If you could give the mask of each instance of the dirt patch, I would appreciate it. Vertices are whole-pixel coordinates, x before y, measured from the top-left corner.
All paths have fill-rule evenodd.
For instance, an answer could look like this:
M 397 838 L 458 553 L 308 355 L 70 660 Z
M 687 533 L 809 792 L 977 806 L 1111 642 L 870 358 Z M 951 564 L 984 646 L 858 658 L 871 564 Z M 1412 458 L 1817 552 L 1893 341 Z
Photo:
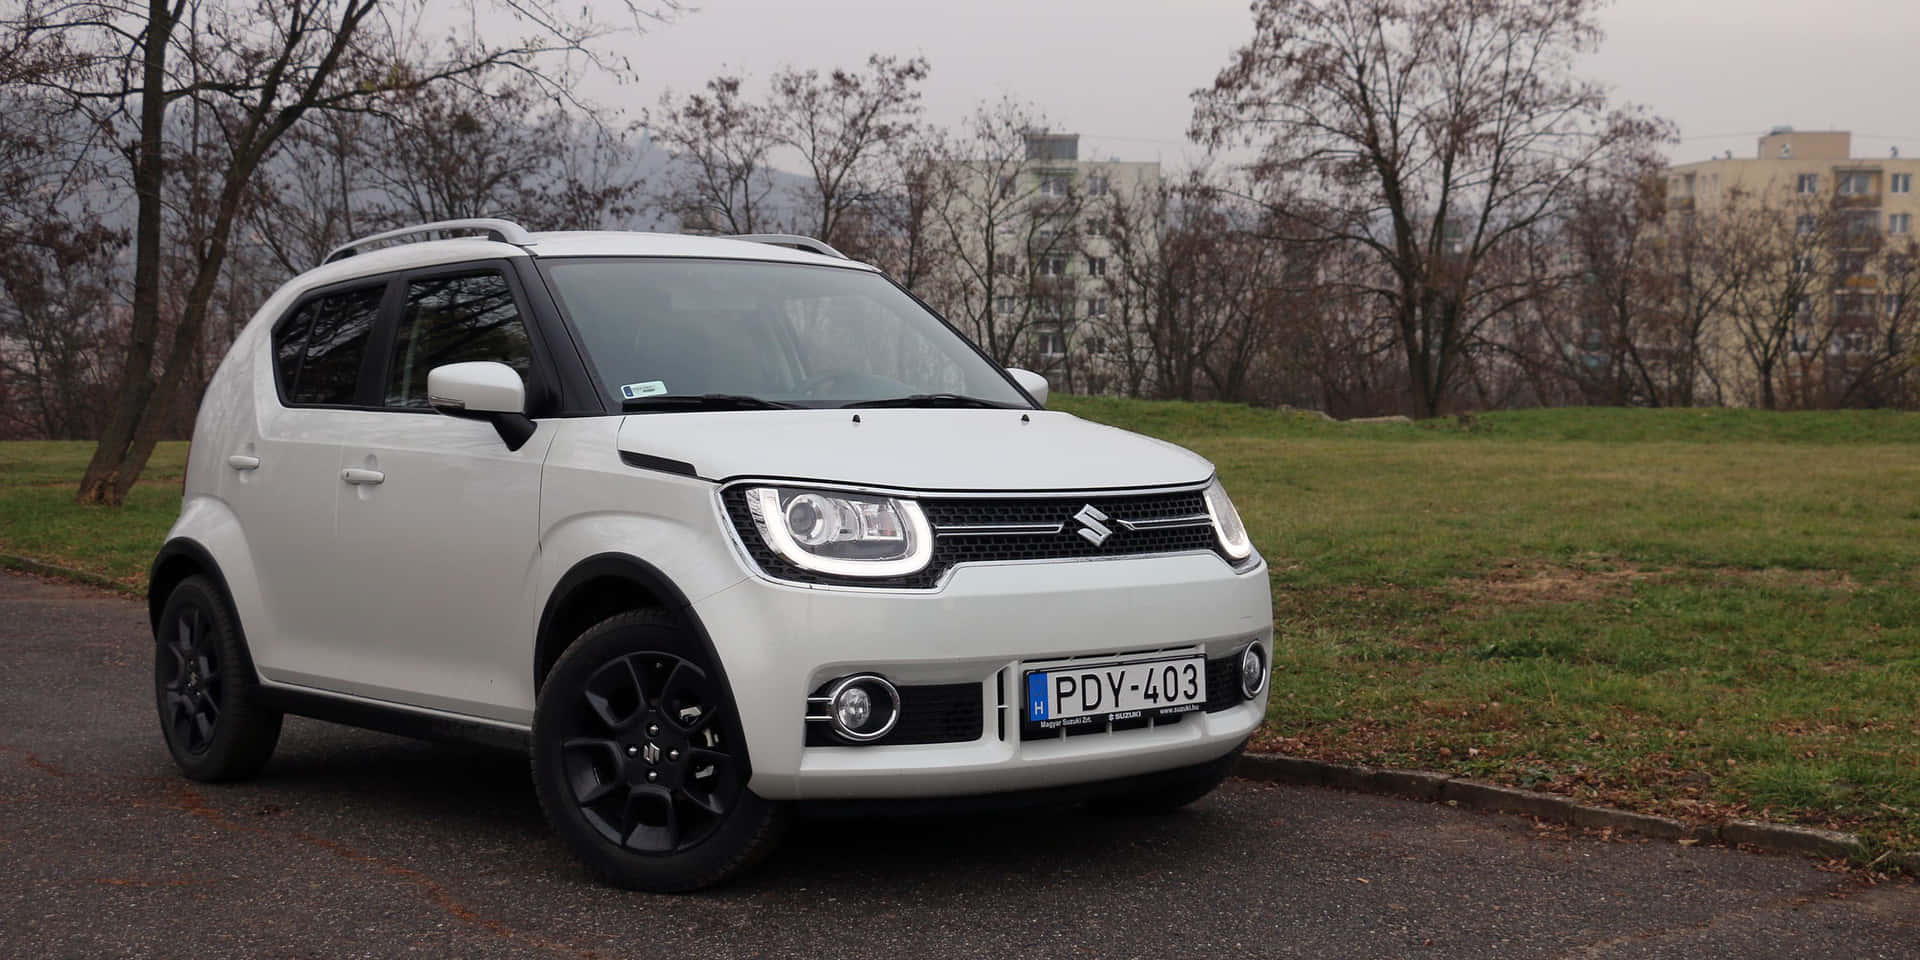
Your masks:
M 1535 561 L 1510 561 L 1478 577 L 1457 579 L 1451 582 L 1452 589 L 1476 602 L 1487 601 L 1503 604 L 1523 604 L 1587 602 L 1625 595 L 1634 583 L 1658 578 L 1671 571 L 1657 568 L 1623 567 L 1608 569 L 1566 567 Z

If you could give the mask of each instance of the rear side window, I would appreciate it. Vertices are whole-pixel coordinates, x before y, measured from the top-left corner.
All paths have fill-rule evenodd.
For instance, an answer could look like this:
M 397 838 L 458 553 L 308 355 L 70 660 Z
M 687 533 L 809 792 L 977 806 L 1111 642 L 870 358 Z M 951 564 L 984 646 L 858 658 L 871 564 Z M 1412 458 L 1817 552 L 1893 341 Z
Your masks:
M 532 367 L 528 335 L 507 279 L 498 272 L 411 280 L 395 336 L 385 395 L 387 407 L 429 407 L 426 392 L 428 372 L 438 365 L 469 361 L 497 361 L 514 368 L 525 380 Z
M 371 333 L 378 318 L 384 286 L 339 292 L 307 302 L 275 332 L 277 370 L 283 394 L 292 405 L 350 405 L 355 402 L 360 372 Z

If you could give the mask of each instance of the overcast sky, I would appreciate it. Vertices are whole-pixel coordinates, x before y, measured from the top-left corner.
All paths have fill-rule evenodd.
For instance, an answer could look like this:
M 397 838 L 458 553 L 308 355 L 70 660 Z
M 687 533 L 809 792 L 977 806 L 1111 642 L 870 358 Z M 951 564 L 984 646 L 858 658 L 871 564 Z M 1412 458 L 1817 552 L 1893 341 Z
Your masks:
M 632 43 L 639 84 L 597 89 L 600 98 L 632 110 L 652 102 L 662 88 L 689 89 L 722 70 L 762 78 L 784 64 L 821 67 L 858 64 L 871 52 L 925 55 L 934 67 L 924 92 L 931 120 L 956 124 L 978 100 L 1006 93 L 1037 104 L 1059 130 L 1082 133 L 1082 156 L 1183 162 L 1199 155 L 1185 140 L 1192 90 L 1208 83 L 1252 28 L 1246 0 L 694 0 L 700 8 Z M 1673 149 L 1676 160 L 1696 160 L 1731 148 L 1736 156 L 1754 156 L 1756 137 L 1775 123 L 1806 129 L 1851 129 L 1856 156 L 1883 156 L 1896 144 L 1905 156 L 1920 156 L 1919 3 L 1910 0 L 1619 0 L 1602 15 L 1608 40 L 1584 65 L 1586 74 L 1609 85 L 1620 99 L 1644 104 L 1679 123 L 1683 142 Z

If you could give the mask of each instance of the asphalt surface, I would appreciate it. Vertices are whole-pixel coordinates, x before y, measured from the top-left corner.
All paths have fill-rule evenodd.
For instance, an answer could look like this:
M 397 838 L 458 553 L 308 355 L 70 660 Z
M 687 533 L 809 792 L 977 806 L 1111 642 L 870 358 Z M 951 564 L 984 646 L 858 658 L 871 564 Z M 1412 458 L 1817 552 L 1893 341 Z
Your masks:
M 7 575 L 0 587 L 0 956 L 1157 957 L 1920 957 L 1920 893 L 1911 882 L 1872 886 L 1801 859 L 1570 836 L 1511 818 L 1405 801 L 1234 781 L 1182 814 L 1154 820 L 1110 819 L 1070 810 L 964 818 L 801 821 L 759 874 L 718 892 L 678 898 L 624 893 L 592 885 L 547 832 L 519 758 L 290 720 L 273 763 L 257 782 L 210 788 L 179 778 L 161 745 L 150 697 L 150 641 L 141 604 L 91 590 Z

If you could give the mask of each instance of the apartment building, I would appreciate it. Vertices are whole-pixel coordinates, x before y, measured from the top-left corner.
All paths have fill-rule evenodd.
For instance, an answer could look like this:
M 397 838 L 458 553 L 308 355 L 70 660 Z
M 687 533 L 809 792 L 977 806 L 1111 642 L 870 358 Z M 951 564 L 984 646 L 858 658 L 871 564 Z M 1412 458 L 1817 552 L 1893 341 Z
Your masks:
M 1024 155 L 971 162 L 960 181 L 969 196 L 951 207 L 974 221 L 951 231 L 959 238 L 953 273 L 930 299 L 986 348 L 1048 377 L 1055 389 L 1111 390 L 1114 371 L 1140 361 L 1126 354 L 1129 338 L 1113 336 L 1114 279 L 1117 275 L 1111 232 L 1116 199 L 1147 197 L 1161 184 L 1159 163 L 1082 159 L 1078 134 L 1030 131 L 1024 135 Z
M 1802 302 L 1808 328 L 1790 337 L 1788 376 L 1805 376 L 1816 367 L 1840 372 L 1887 345 L 1875 341 L 1876 333 L 1887 328 L 1887 320 L 1913 310 L 1903 283 L 1890 283 L 1882 274 L 1886 259 L 1878 252 L 1908 248 L 1917 238 L 1914 221 L 1920 218 L 1920 193 L 1915 193 L 1915 180 L 1920 178 L 1920 157 L 1901 157 L 1893 150 L 1883 157 L 1855 156 L 1849 131 L 1801 131 L 1782 126 L 1760 138 L 1755 157 L 1726 156 L 1668 167 L 1666 192 L 1669 214 L 1711 213 L 1738 195 L 1763 201 L 1783 218 L 1793 217 L 1797 234 L 1829 229 L 1833 237 L 1823 251 L 1829 261 L 1818 268 L 1833 278 L 1819 290 L 1820 304 L 1810 295 Z M 1738 337 L 1732 329 L 1718 330 L 1716 355 L 1732 366 L 1739 357 Z M 1744 372 L 1730 367 L 1723 371 L 1722 382 L 1737 382 Z M 1791 269 L 1816 269 L 1809 263 L 1791 265 Z

